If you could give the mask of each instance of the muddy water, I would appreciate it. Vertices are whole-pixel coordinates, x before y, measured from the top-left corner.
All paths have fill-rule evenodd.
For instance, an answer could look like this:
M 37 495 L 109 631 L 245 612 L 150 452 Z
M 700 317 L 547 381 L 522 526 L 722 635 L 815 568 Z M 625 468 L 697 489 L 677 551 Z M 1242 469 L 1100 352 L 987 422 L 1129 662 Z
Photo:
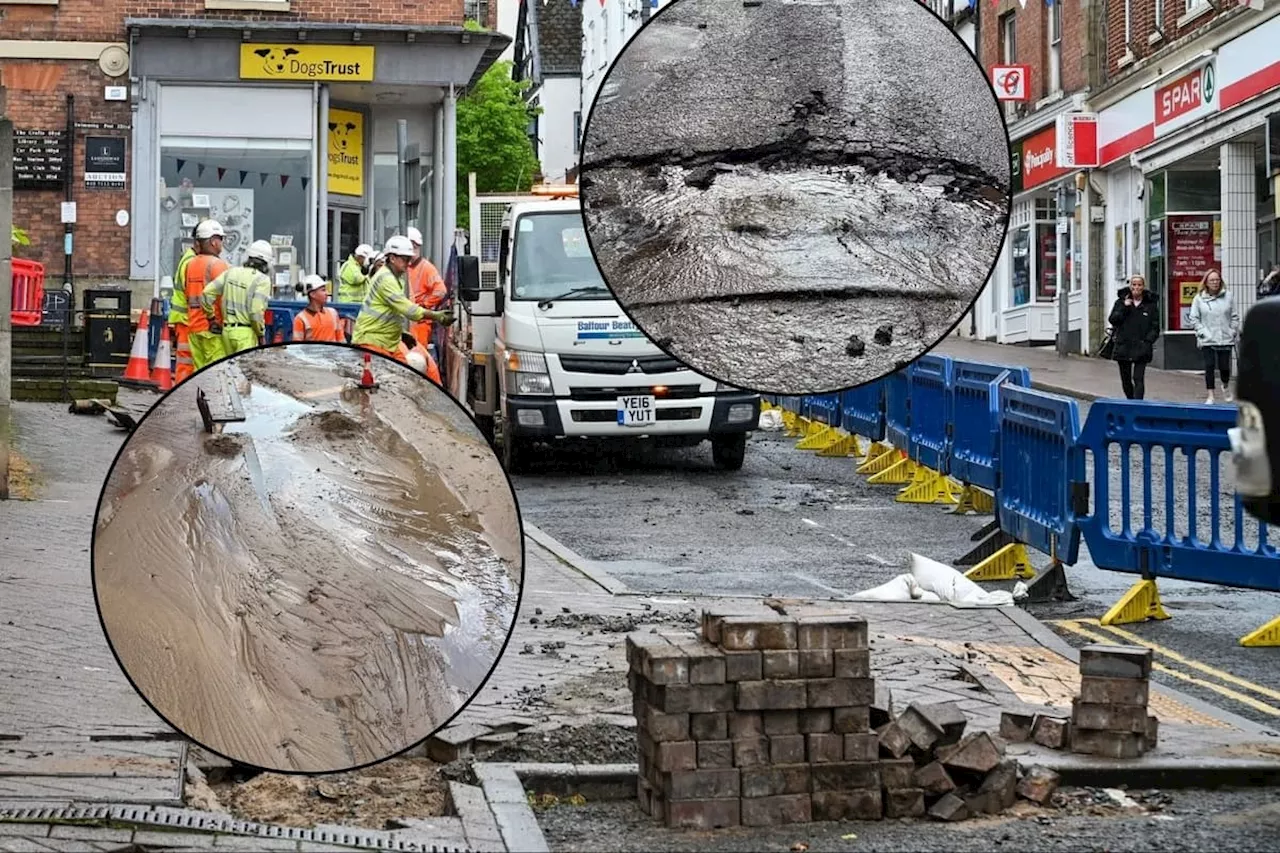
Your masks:
M 349 378 L 359 372 L 358 355 L 333 348 L 313 347 L 304 360 L 293 347 L 246 354 L 209 370 L 207 380 L 179 388 L 134 433 L 109 477 L 94 544 L 95 578 L 107 633 L 134 683 L 168 720 L 195 740 L 239 761 L 279 770 L 332 771 L 378 760 L 416 743 L 448 718 L 481 685 L 511 627 L 522 573 L 518 518 L 512 494 L 497 461 L 465 416 L 431 414 L 430 405 L 455 404 L 405 367 L 382 364 L 376 392 L 355 390 Z M 194 388 L 229 370 L 239 374 L 247 420 L 213 436 L 201 433 Z

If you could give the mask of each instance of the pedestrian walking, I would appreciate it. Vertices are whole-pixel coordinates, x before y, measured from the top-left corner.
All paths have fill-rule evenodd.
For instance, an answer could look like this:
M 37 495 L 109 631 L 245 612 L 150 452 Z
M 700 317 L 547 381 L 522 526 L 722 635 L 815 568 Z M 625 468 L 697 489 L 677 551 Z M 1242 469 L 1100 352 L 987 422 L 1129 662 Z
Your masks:
M 1232 354 L 1240 331 L 1240 316 L 1232 294 L 1225 288 L 1221 275 L 1217 270 L 1210 270 L 1204 276 L 1190 310 L 1190 324 L 1196 335 L 1196 342 L 1202 353 L 1207 391 L 1206 405 L 1215 403 L 1215 369 L 1221 381 L 1224 400 L 1229 403 L 1233 399 L 1230 388 Z
M 1280 296 L 1280 262 L 1276 262 L 1271 264 L 1270 272 L 1260 281 L 1257 287 L 1257 299 Z
M 228 270 L 210 283 L 203 292 L 203 305 L 212 327 L 220 325 L 226 353 L 230 355 L 257 347 L 265 334 L 265 315 L 272 286 L 268 277 L 276 252 L 268 241 L 256 240 L 249 246 L 244 264 Z M 209 307 L 220 296 L 222 301 L 223 321 L 217 323 Z
M 308 298 L 308 305 L 294 317 L 292 341 L 323 342 L 345 342 L 340 318 L 335 309 L 326 306 L 327 294 L 326 283 L 319 275 L 307 275 L 302 282 Z
M 1127 398 L 1142 400 L 1145 394 L 1145 371 L 1153 356 L 1153 347 L 1160 334 L 1160 317 L 1157 307 L 1158 298 L 1147 289 L 1143 275 L 1135 274 L 1130 277 L 1128 286 L 1118 291 L 1117 298 L 1110 313 L 1109 321 L 1113 329 L 1114 358 L 1118 366 L 1122 387 Z

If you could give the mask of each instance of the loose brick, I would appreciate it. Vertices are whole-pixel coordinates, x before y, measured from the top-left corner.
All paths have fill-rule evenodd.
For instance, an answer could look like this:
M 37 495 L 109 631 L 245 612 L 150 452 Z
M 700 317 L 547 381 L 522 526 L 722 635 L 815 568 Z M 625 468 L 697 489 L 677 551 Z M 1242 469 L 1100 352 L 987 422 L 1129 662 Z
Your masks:
M 701 621 L 701 635 L 706 642 L 719 646 L 721 641 L 720 632 L 720 627 L 724 617 L 707 611 L 703 611 Z
M 932 749 L 942 735 L 941 730 L 933 725 L 918 709 L 917 705 L 913 703 L 896 721 L 897 726 L 910 740 L 913 747 L 923 752 L 927 752 Z
M 842 763 L 813 765 L 813 791 L 844 791 L 862 789 L 877 789 L 881 787 L 881 776 L 878 764 L 874 762 L 840 762 Z
M 728 713 L 704 713 L 690 714 L 690 726 L 691 738 L 695 740 L 722 740 L 728 738 Z
M 695 770 L 698 766 L 698 745 L 691 741 L 673 741 L 656 744 L 656 748 L 652 754 L 654 767 L 661 772 L 668 772 L 684 770 Z
M 952 792 L 956 789 L 956 785 L 944 766 L 939 761 L 933 761 L 915 770 L 912 776 L 913 785 L 922 789 L 929 795 L 940 795 Z
M 884 806 L 885 816 L 889 818 L 920 817 L 926 813 L 924 791 L 917 788 L 907 788 L 903 789 L 886 789 L 884 797 Z
M 882 754 L 895 758 L 901 758 L 907 751 L 911 745 L 910 736 L 895 722 L 891 722 L 877 729 L 880 750 Z
M 1149 716 L 1147 722 L 1146 736 L 1148 748 L 1154 748 L 1158 742 L 1158 738 L 1159 722 L 1157 717 L 1153 716 Z
M 1060 778 L 1057 773 L 1047 768 L 1037 765 L 1030 768 L 1016 786 L 1016 792 L 1019 796 L 1041 805 L 1046 804 L 1059 787 Z
M 1131 679 L 1145 679 L 1149 677 L 1153 658 L 1152 650 L 1146 647 L 1097 644 L 1090 644 L 1081 648 L 1079 654 L 1079 671 L 1082 676 L 1096 676 Z
M 742 826 L 770 826 L 812 822 L 811 797 L 807 794 L 793 794 L 781 796 L 745 799 L 741 800 Z
M 792 735 L 800 733 L 799 722 L 799 712 L 794 710 L 788 711 L 762 711 L 764 730 L 765 735 Z
M 731 739 L 744 739 L 764 736 L 763 714 L 757 711 L 738 711 L 728 715 L 729 735 Z
M 637 632 L 628 634 L 625 639 L 625 646 L 626 658 L 630 669 L 638 673 L 641 671 L 643 659 L 647 651 L 652 648 L 659 648 L 671 646 L 665 637 L 655 634 Z
M 1070 733 L 1070 722 L 1066 719 L 1042 715 L 1037 715 L 1033 724 L 1031 736 L 1034 743 L 1053 749 L 1064 749 L 1068 745 Z
M 981 784 L 978 792 L 989 797 L 988 809 L 987 814 L 999 814 L 1013 806 L 1017 798 L 1016 789 L 1018 780 L 1017 775 L 1017 762 L 1010 760 L 1001 762 L 996 768 L 989 772 Z
M 1001 754 L 999 750 L 986 732 L 977 732 L 966 737 L 957 744 L 945 747 L 938 751 L 938 757 L 949 770 L 960 770 L 983 774 L 988 773 L 1001 763 Z
M 895 717 L 891 689 L 878 684 L 875 688 L 875 697 L 869 709 L 870 727 L 875 728 L 893 721 Z
M 657 687 L 653 703 L 665 713 L 712 713 L 733 711 L 735 706 L 736 692 L 734 685 L 727 684 L 711 685 L 672 684 Z
M 637 718 L 637 726 L 656 742 L 678 741 L 689 740 L 689 715 L 684 713 L 676 714 L 669 714 L 660 712 L 652 708 L 648 708 L 643 716 Z
M 794 650 L 771 650 L 762 652 L 762 673 L 763 679 L 797 679 L 800 675 L 799 652 Z
M 996 798 L 991 793 L 982 793 L 966 790 L 956 792 L 964 802 L 969 816 L 975 816 L 986 814 L 997 814 Z
M 870 731 L 870 713 L 868 707 L 856 707 L 836 708 L 832 709 L 833 731 L 841 734 L 856 733 L 864 733 Z
M 684 649 L 668 644 L 664 646 L 654 646 L 644 647 L 639 650 L 641 663 L 640 672 L 644 678 L 656 685 L 687 684 L 689 679 L 689 661 Z
M 865 619 L 852 616 L 812 616 L 799 619 L 798 634 L 799 648 L 803 650 L 810 649 L 867 649 L 867 624 Z
M 725 651 L 726 681 L 732 683 L 748 681 L 760 681 L 762 677 L 762 656 L 760 651 L 731 652 Z
M 843 761 L 860 762 L 876 761 L 879 756 L 879 737 L 874 733 L 859 733 L 855 734 L 836 735 L 842 740 Z
M 1145 706 L 1131 705 L 1119 705 L 1084 703 L 1077 699 L 1073 703 L 1071 720 L 1073 728 L 1129 732 L 1145 735 L 1147 728 L 1147 710 Z
M 869 706 L 874 698 L 874 683 L 872 679 L 831 678 L 833 679 L 811 679 L 807 681 L 808 691 L 808 706 L 813 708 Z
M 1086 754 L 1117 759 L 1138 758 L 1148 750 L 1145 734 L 1073 728 L 1070 737 L 1072 753 Z
M 1031 739 L 1031 731 L 1035 718 L 1035 714 L 1024 714 L 1009 712 L 1002 712 L 999 730 L 1000 737 L 1011 743 L 1025 742 Z
M 767 797 L 802 793 L 807 794 L 811 791 L 811 769 L 809 765 L 801 763 L 766 767 L 743 768 L 741 772 L 741 795 L 745 798 Z
M 1147 706 L 1149 699 L 1149 681 L 1144 679 L 1124 678 L 1113 678 L 1087 675 L 1081 677 L 1080 701 L 1088 703 L 1143 706 Z
M 740 799 L 716 799 L 671 801 L 666 808 L 666 824 L 673 828 L 707 830 L 721 828 L 735 827 L 740 825 Z
M 828 709 L 806 709 L 798 712 L 799 732 L 803 734 L 827 733 L 832 731 L 833 727 L 832 711 Z
M 805 681 L 796 680 L 786 681 L 742 681 L 737 684 L 737 706 L 739 710 L 781 710 L 806 708 L 808 697 Z
M 844 753 L 844 740 L 845 736 L 832 733 L 806 734 L 807 761 L 813 764 L 820 763 L 838 763 L 847 759 Z M 853 758 L 848 760 L 865 760 L 858 758 Z
M 900 788 L 920 787 L 912 782 L 916 766 L 914 760 L 908 757 L 895 759 L 891 758 L 882 758 L 879 762 L 879 768 L 883 787 Z
M 935 819 L 948 822 L 960 821 L 969 817 L 969 810 L 964 800 L 954 794 L 948 793 L 939 799 L 928 811 L 928 815 Z
M 706 740 L 697 742 L 696 751 L 696 763 L 698 768 L 730 768 L 734 766 L 733 741 L 726 739 L 721 740 Z
M 704 644 L 694 646 L 681 646 L 687 652 L 689 672 L 689 683 L 693 685 L 723 685 L 726 681 L 726 667 L 724 653 L 716 647 Z
M 811 649 L 799 651 L 800 678 L 829 678 L 835 676 L 834 661 L 834 651 L 829 649 Z
M 805 761 L 805 736 L 799 734 L 772 736 L 768 737 L 770 748 L 770 763 L 775 764 L 797 764 Z
M 873 789 L 815 792 L 812 796 L 813 819 L 817 821 L 880 820 L 883 816 L 883 803 L 880 788 Z
M 794 620 L 783 617 L 773 617 L 754 616 L 752 617 L 725 617 L 720 626 L 720 644 L 725 651 L 776 650 L 797 649 L 797 626 Z
M 652 807 L 653 789 L 642 773 L 637 779 L 637 797 L 639 806 L 642 812 L 649 816 L 653 814 Z
M 832 651 L 833 659 L 833 675 L 837 678 L 844 678 L 863 679 L 871 677 L 870 654 L 870 649 L 837 649 Z
M 912 703 L 907 710 L 913 710 L 934 729 L 941 732 L 932 746 L 943 746 L 960 742 L 967 724 L 967 718 L 959 706 L 953 702 L 941 702 L 939 703 Z
M 769 743 L 767 738 L 761 737 L 754 738 L 736 739 L 733 742 L 734 758 L 734 766 L 740 768 L 752 767 L 769 764 Z
M 673 772 L 662 776 L 662 793 L 669 801 L 684 800 L 714 799 L 740 796 L 740 772 L 736 769 L 701 769 L 697 770 Z

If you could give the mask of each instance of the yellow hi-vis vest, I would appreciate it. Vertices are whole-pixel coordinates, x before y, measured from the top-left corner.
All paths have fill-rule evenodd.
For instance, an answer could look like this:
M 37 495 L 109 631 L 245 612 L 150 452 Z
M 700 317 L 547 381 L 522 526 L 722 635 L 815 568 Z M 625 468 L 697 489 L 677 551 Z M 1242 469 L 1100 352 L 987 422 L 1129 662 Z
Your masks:
M 366 296 L 354 327 L 352 345 L 369 344 L 385 350 L 394 351 L 398 348 L 404 328 L 404 321 L 416 322 L 421 320 L 427 315 L 427 309 L 417 305 L 404 295 L 404 282 L 388 268 L 383 266 L 370 281 Z

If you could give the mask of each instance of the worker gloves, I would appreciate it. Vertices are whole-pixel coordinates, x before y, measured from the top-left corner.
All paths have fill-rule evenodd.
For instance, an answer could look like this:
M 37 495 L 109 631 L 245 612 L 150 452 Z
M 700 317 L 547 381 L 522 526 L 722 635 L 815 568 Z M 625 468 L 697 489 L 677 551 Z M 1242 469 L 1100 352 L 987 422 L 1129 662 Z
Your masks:
M 454 314 L 450 311 L 428 311 L 426 317 L 434 322 L 447 326 L 453 324 L 454 320 Z

